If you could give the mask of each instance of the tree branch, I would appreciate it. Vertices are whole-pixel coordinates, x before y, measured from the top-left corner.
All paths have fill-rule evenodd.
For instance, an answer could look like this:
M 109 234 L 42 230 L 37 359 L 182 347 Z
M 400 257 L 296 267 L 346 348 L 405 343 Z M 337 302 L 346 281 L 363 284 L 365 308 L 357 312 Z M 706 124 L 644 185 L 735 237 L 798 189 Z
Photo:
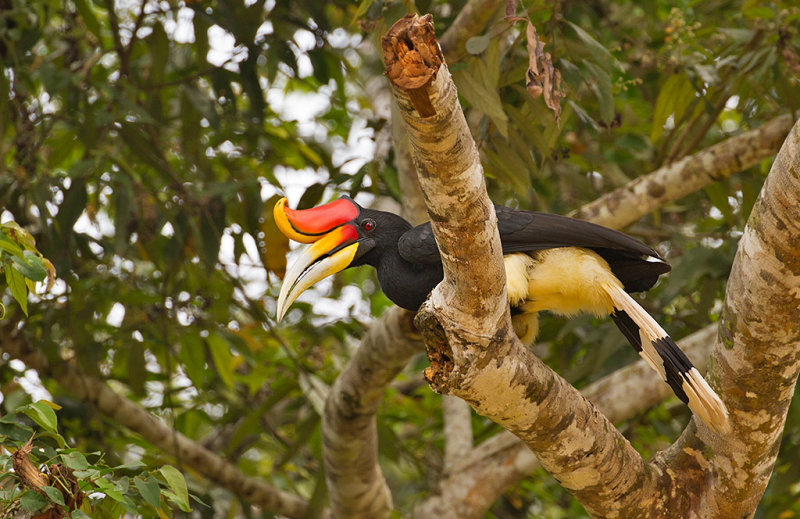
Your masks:
M 796 222 L 800 220 L 800 194 L 799 167 L 800 127 L 798 123 L 777 159 L 763 191 L 762 200 L 754 209 L 729 282 L 725 319 L 720 327 L 722 348 L 717 346 L 710 378 L 719 370 L 726 399 L 735 398 L 740 401 L 728 405 L 746 426 L 743 438 L 698 438 L 696 429 L 690 428 L 673 448 L 655 458 L 652 464 L 657 471 L 673 471 L 675 478 L 662 484 L 682 495 L 702 495 L 691 503 L 687 501 L 670 505 L 670 516 L 739 517 L 750 515 L 760 499 L 773 468 L 780 436 L 798 371 L 797 351 L 800 341 L 797 309 L 800 305 L 800 231 Z M 480 517 L 502 491 L 539 466 L 535 456 L 518 441 L 507 434 L 501 434 L 478 446 L 461 467 L 440 483 L 436 493 L 415 509 L 415 517 L 460 518 Z M 648 398 L 662 398 L 667 391 L 639 362 L 637 377 L 625 368 L 588 387 L 584 392 L 613 421 L 628 419 L 638 405 L 617 409 L 618 404 L 631 403 L 630 394 Z M 710 349 L 713 324 L 682 341 L 682 347 L 702 371 Z M 712 458 L 710 464 L 698 463 L 696 453 Z M 641 410 L 655 403 L 641 401 Z M 777 318 L 769 321 L 763 318 L 768 315 Z M 775 256 L 770 256 L 771 247 L 775 247 Z
M 746 168 L 769 155 L 774 151 L 758 153 L 760 149 L 772 147 L 777 148 L 779 141 L 775 139 L 775 132 L 786 132 L 790 123 L 790 118 L 785 115 L 782 122 L 779 118 L 768 123 L 761 128 L 731 139 L 730 145 L 724 148 L 722 153 L 723 159 L 730 153 L 743 156 L 732 160 L 740 160 L 740 168 Z M 393 126 L 392 130 L 398 169 L 402 181 L 409 178 L 405 175 L 411 168 L 401 166 L 407 164 L 410 159 L 409 147 L 404 129 L 397 121 L 397 116 L 393 106 Z M 413 195 L 419 192 L 417 183 L 400 182 L 403 187 L 405 216 L 416 223 L 424 221 L 424 213 L 413 202 L 421 199 Z M 645 379 L 651 381 L 660 391 L 647 393 L 652 395 L 661 394 L 651 404 L 640 401 L 634 403 L 633 409 L 640 410 L 656 403 L 668 395 L 667 387 L 648 375 Z M 535 461 L 526 448 L 517 439 L 515 448 L 510 449 L 510 456 L 504 459 L 514 459 L 516 465 L 520 466 L 520 459 L 526 456 Z M 733 173 L 724 169 L 729 167 L 730 160 L 720 160 L 711 163 L 711 168 L 722 168 L 722 172 L 706 171 L 709 178 L 723 178 Z M 637 211 L 629 212 L 627 223 L 623 217 L 618 225 L 623 226 L 629 224 L 655 208 L 640 204 L 636 206 Z M 626 189 L 625 194 L 616 198 L 617 202 L 624 205 L 630 196 L 637 194 L 634 189 Z M 507 485 L 487 485 L 498 489 L 494 492 L 486 494 L 492 496 L 486 503 L 486 508 Z M 511 479 L 508 483 L 512 483 L 535 468 L 526 468 L 523 461 L 520 475 Z M 702 367 L 707 356 L 706 351 L 693 356 L 702 361 L 695 363 Z M 701 159 L 708 156 L 709 150 L 713 154 L 717 151 L 712 148 L 693 156 Z M 681 180 L 679 175 L 672 175 L 667 182 L 674 183 Z M 373 457 L 377 471 L 377 445 L 370 449 L 375 452 Z M 627 398 L 618 398 L 614 403 L 627 402 L 632 402 Z M 743 150 L 754 149 L 754 155 L 742 154 Z M 470 459 L 481 456 L 481 451 L 479 447 Z M 661 204 L 668 203 L 671 199 L 666 198 L 656 203 Z M 696 185 L 693 189 L 699 189 L 703 185 Z M 616 420 L 625 418 L 613 418 L 615 414 L 611 412 L 612 418 Z M 490 478 L 493 483 L 501 479 Z M 443 486 L 447 486 L 447 481 L 443 481 Z M 671 170 L 680 173 L 681 169 Z M 743 146 L 743 141 L 750 141 Z M 511 435 L 505 434 L 506 439 Z M 343 421 L 344 428 L 347 422 Z M 508 461 L 501 462 L 507 465 Z M 489 441 L 483 445 L 489 445 Z M 382 478 L 376 478 L 383 482 Z
M 441 303 L 446 315 L 457 319 L 460 315 L 485 317 L 494 323 L 488 326 L 476 321 L 476 334 L 496 330 L 497 324 L 507 320 L 505 276 L 502 264 L 502 254 L 493 206 L 487 196 L 478 153 L 457 100 L 456 91 L 446 67 L 440 67 L 443 59 L 432 29 L 430 16 L 420 18 L 410 14 L 397 22 L 383 38 L 384 60 L 400 111 L 405 121 L 420 182 L 442 259 L 445 279 L 434 292 L 432 299 L 436 304 Z M 465 234 L 471 237 L 470 246 L 459 248 L 459 238 Z M 470 273 L 467 264 L 474 261 L 485 268 Z M 471 283 L 456 282 L 466 273 L 475 275 Z
M 395 102 L 391 102 L 392 129 L 392 140 L 395 153 L 395 163 L 398 174 L 398 180 L 403 196 L 403 216 L 415 226 L 428 221 L 427 212 L 416 169 L 414 165 L 408 135 L 404 126 L 400 112 Z M 445 447 L 444 451 L 445 468 L 462 459 L 472 448 L 473 439 L 471 425 L 471 411 L 467 403 L 460 399 L 453 397 L 443 396 L 442 403 Z
M 471 420 L 471 410 L 468 404 L 463 400 L 453 396 L 443 395 L 442 408 L 444 423 L 444 464 L 445 472 L 448 473 L 456 468 L 470 452 L 473 446 L 473 438 Z
M 45 357 L 26 342 L 21 330 L 17 330 L 5 324 L 0 332 L 0 349 L 21 360 L 29 367 L 36 370 L 41 374 L 49 374 L 78 398 L 92 405 L 102 413 L 123 426 L 140 435 L 153 445 L 176 458 L 181 465 L 191 468 L 207 479 L 227 489 L 236 495 L 266 510 L 292 518 L 305 518 L 309 506 L 305 500 L 271 486 L 256 478 L 245 475 L 232 464 L 180 433 L 170 428 L 140 406 L 117 394 L 101 381 L 84 373 L 71 362 L 63 361 L 57 366 L 51 365 Z
M 419 337 L 413 326 L 413 314 L 398 307 L 393 307 L 371 326 L 356 353 L 350 360 L 335 382 L 327 399 L 322 424 L 323 447 L 327 481 L 333 516 L 351 519 L 377 519 L 390 517 L 392 506 L 391 494 L 377 461 L 377 432 L 375 415 L 386 387 L 413 355 L 423 349 Z
M 793 118 L 788 114 L 772 120 L 760 127 L 722 142 L 670 166 L 664 167 L 637 179 L 573 212 L 573 216 L 618 228 L 626 227 L 652 211 L 690 193 L 683 183 L 689 181 L 694 191 L 743 169 L 750 167 L 777 152 L 784 137 L 790 131 Z M 501 433 L 476 448 L 459 469 L 439 482 L 437 491 L 415 509 L 418 517 L 456 518 L 482 514 L 504 490 L 536 470 L 540 465 L 535 457 L 520 440 L 509 433 Z M 642 395 L 654 396 L 660 393 L 661 399 L 671 396 L 664 385 L 652 378 L 650 373 L 643 373 L 644 377 L 637 379 L 636 385 L 648 384 L 650 389 L 620 395 L 610 399 L 593 397 L 589 387 L 583 393 L 613 421 L 626 420 L 638 412 L 657 404 L 661 400 L 641 399 Z M 701 371 L 705 369 L 711 349 L 710 327 L 706 327 L 680 344 Z M 649 193 L 650 185 L 665 187 L 668 194 L 658 199 L 644 198 L 641 193 Z M 615 412 L 607 405 L 630 405 L 630 412 Z M 691 339 L 700 334 L 709 342 L 702 348 L 697 348 L 698 343 Z M 465 501 L 455 498 L 465 492 L 469 494 L 471 500 Z M 629 368 L 623 368 L 619 373 L 626 373 Z M 478 483 L 474 487 L 469 482 Z
M 699 516 L 713 518 L 748 517 L 755 510 L 773 470 L 786 417 L 800 368 L 800 222 L 800 123 L 796 123 L 777 156 L 749 218 L 740 242 L 729 279 L 718 339 L 710 364 L 710 382 L 720 387 L 722 397 L 732 411 L 731 418 L 734 434 L 728 438 L 701 438 L 689 431 L 663 459 L 662 465 L 680 466 L 697 453 L 703 452 L 700 465 L 707 476 L 714 478 L 714 491 L 701 502 Z M 707 444 L 712 447 L 711 454 L 706 449 Z
M 418 225 L 429 220 L 424 199 L 419 183 L 417 172 L 414 164 L 407 133 L 396 103 L 392 99 L 391 106 L 391 127 L 392 143 L 395 155 L 395 164 L 398 174 L 398 181 L 403 197 L 402 203 L 403 211 L 403 217 L 414 225 Z
M 410 15 L 396 23 L 382 40 L 388 76 L 406 124 L 445 274 L 415 320 L 425 339 L 431 366 L 425 373 L 434 390 L 466 399 L 481 414 L 490 418 L 520 437 L 537 455 L 545 467 L 593 513 L 604 514 L 609 502 L 615 503 L 614 510 L 655 508 L 660 505 L 655 494 L 659 476 L 647 470 L 643 460 L 607 419 L 594 408 L 578 392 L 525 348 L 511 331 L 502 254 L 494 209 L 486 192 L 480 160 L 461 111 L 449 72 L 442 62 L 429 17 Z M 651 496 L 647 503 L 641 503 L 643 494 Z
M 771 120 L 760 127 L 728 139 L 636 179 L 626 185 L 608 193 L 575 211 L 569 215 L 614 228 L 622 228 L 634 222 L 644 215 L 668 203 L 699 190 L 705 186 L 756 164 L 763 159 L 773 156 L 780 148 L 794 121 L 793 116 L 787 114 Z
M 487 440 L 475 448 L 439 482 L 434 492 L 414 509 L 414 518 L 419 519 L 479 519 L 485 512 L 504 490 L 528 476 L 542 466 L 535 455 L 520 439 L 508 432 L 502 432 Z M 668 386 L 652 375 L 652 371 L 643 360 L 639 360 L 587 386 L 581 392 L 590 401 L 612 422 L 625 421 L 673 396 Z M 705 371 L 718 325 L 709 325 L 680 341 L 680 348 L 689 356 L 700 371 Z

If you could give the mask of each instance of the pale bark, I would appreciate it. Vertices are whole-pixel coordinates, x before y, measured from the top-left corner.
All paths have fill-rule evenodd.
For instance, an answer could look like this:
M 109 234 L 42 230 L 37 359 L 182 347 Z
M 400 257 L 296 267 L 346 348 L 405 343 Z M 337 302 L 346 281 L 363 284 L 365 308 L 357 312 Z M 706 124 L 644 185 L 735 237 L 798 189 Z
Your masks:
M 645 489 L 651 492 L 657 485 L 657 475 L 647 471 L 643 460 L 607 419 L 594 408 L 575 389 L 536 358 L 511 332 L 501 248 L 493 206 L 486 192 L 480 160 L 461 111 L 449 72 L 436 57 L 437 48 L 428 17 L 407 17 L 393 27 L 383 40 L 387 73 L 405 121 L 433 229 L 441 254 L 445 276 L 418 314 L 417 324 L 424 336 L 432 366 L 425 372 L 434 390 L 464 398 L 480 413 L 510 430 L 536 452 L 543 465 L 592 512 L 600 513 L 608 501 L 615 500 L 619 508 L 640 507 L 631 497 Z
M 463 400 L 453 396 L 443 395 L 442 400 L 442 408 L 444 425 L 443 429 L 444 437 L 444 465 L 445 473 L 449 473 L 462 463 L 464 458 L 469 454 L 473 446 L 473 439 L 471 423 L 471 410 L 468 404 Z
M 665 457 L 665 463 L 686 462 L 684 458 L 702 451 L 704 458 L 699 465 L 711 477 L 716 475 L 716 489 L 699 507 L 697 516 L 710 518 L 747 517 L 752 513 L 761 498 L 774 466 L 786 417 L 800 368 L 800 123 L 796 123 L 775 160 L 741 238 L 728 283 L 717 345 L 710 362 L 711 378 L 717 380 L 731 413 L 734 437 L 712 442 L 713 454 L 709 457 L 697 435 L 686 434 Z
M 395 25 L 384 41 L 387 70 L 407 126 L 434 232 L 442 254 L 445 277 L 418 314 L 417 323 L 425 338 L 432 366 L 425 372 L 435 390 L 464 397 L 480 413 L 491 418 L 522 439 L 543 464 L 596 517 L 745 517 L 753 513 L 775 461 L 779 436 L 799 367 L 800 325 L 797 308 L 800 295 L 800 211 L 797 148 L 800 130 L 796 129 L 777 160 L 769 181 L 748 225 L 731 279 L 724 324 L 724 348 L 717 345 L 708 377 L 732 410 L 733 433 L 724 438 L 692 423 L 675 446 L 646 463 L 599 411 L 519 344 L 509 331 L 503 272 L 493 211 L 486 195 L 480 165 L 461 114 L 446 67 L 440 64 L 428 19 L 414 17 Z M 764 307 L 778 288 L 777 309 Z M 747 382 L 742 390 L 742 369 Z
M 729 139 L 675 163 L 647 174 L 577 210 L 572 215 L 617 228 L 624 228 L 662 206 L 742 169 L 750 167 L 775 153 L 791 127 L 793 117 L 784 114 L 760 127 Z M 508 487 L 529 474 L 539 466 L 538 461 L 521 441 L 509 433 L 504 433 L 475 448 L 467 458 L 469 462 L 456 471 L 448 471 L 434 493 L 416 508 L 421 517 L 468 517 L 468 513 L 480 514 Z M 406 131 L 398 117 L 396 105 L 392 102 L 392 137 L 403 197 L 404 216 L 415 224 L 427 221 L 427 214 L 412 160 Z M 590 397 L 613 421 L 624 420 L 670 396 L 665 385 L 643 372 L 636 384 L 649 384 L 647 392 L 613 393 L 615 398 L 603 401 Z M 691 356 L 702 370 L 705 365 L 709 349 Z M 447 433 L 445 442 L 456 442 L 452 447 L 455 453 L 466 438 L 455 438 Z M 608 405 L 630 406 L 630 413 L 613 413 Z M 471 497 L 460 501 L 454 498 L 465 493 Z M 377 471 L 377 446 L 374 446 L 374 463 Z M 652 199 L 651 194 L 663 191 L 663 196 Z M 644 394 L 657 398 L 640 398 Z M 347 421 L 336 421 L 346 427 Z M 494 478 L 480 475 L 493 474 Z M 627 367 L 620 373 L 628 373 Z
M 54 367 L 42 354 L 25 341 L 22 331 L 5 325 L 0 331 L 0 350 L 23 361 L 26 365 L 42 374 L 50 375 L 77 398 L 90 404 L 112 420 L 138 434 L 157 448 L 175 457 L 178 466 L 190 468 L 208 480 L 228 490 L 237 496 L 261 508 L 287 517 L 300 519 L 306 517 L 308 505 L 305 500 L 267 484 L 259 479 L 243 474 L 233 464 L 168 426 L 137 404 L 116 393 L 99 379 L 85 374 L 70 361 L 63 361 Z
M 413 225 L 418 225 L 428 221 L 427 211 L 412 156 L 407 134 L 396 104 L 393 100 L 391 106 L 391 128 L 392 142 L 395 154 L 395 164 L 398 174 L 398 181 L 402 194 L 402 216 Z
M 392 509 L 392 497 L 377 461 L 377 432 L 375 415 L 386 387 L 402 369 L 413 355 L 421 350 L 421 344 L 412 322 L 413 314 L 394 306 L 372 325 L 357 351 L 337 378 L 327 399 L 322 421 L 323 453 L 332 512 L 335 517 L 354 519 L 377 519 L 390 517 Z
M 412 155 L 407 133 L 400 113 L 396 103 L 392 102 L 392 137 L 395 153 L 395 165 L 398 172 L 398 178 L 403 197 L 402 202 L 403 212 L 402 216 L 414 225 L 418 225 L 429 220 L 425 203 Z M 471 449 L 473 441 L 471 426 L 471 411 L 467 403 L 458 398 L 445 396 L 442 401 L 445 446 L 444 450 L 445 470 L 453 461 L 462 459 Z
M 541 467 L 537 457 L 519 438 L 508 432 L 504 431 L 478 445 L 440 480 L 432 494 L 414 508 L 415 519 L 479 519 L 503 491 L 528 476 Z M 612 422 L 625 421 L 673 396 L 669 387 L 653 374 L 651 369 L 643 360 L 639 360 L 587 386 L 581 392 L 590 401 Z M 681 348 L 701 372 L 705 371 L 716 333 L 717 325 L 709 325 L 680 341 Z
M 696 191 L 707 185 L 750 167 L 762 160 L 773 156 L 779 150 L 795 119 L 787 114 L 776 118 L 755 129 L 730 138 L 633 180 L 628 184 L 606 194 L 570 214 L 574 217 L 587 220 L 613 228 L 622 228 L 636 221 L 643 215 L 655 210 L 664 205 Z
M 675 200 L 672 196 L 686 189 L 680 184 L 693 175 L 692 187 L 700 189 L 709 183 L 732 175 L 731 162 L 738 162 L 741 169 L 747 168 L 772 155 L 778 150 L 794 119 L 790 116 L 784 115 L 771 120 L 763 126 L 735 137 L 697 153 L 684 161 L 685 168 L 662 168 L 633 181 L 613 192 L 613 196 L 606 195 L 578 209 L 572 215 L 617 228 L 628 227 L 650 212 Z M 415 508 L 418 517 L 437 517 L 441 519 L 480 516 L 506 488 L 518 482 L 540 466 L 535 457 L 520 440 L 509 433 L 503 433 L 479 445 L 468 458 L 468 467 L 449 474 L 437 484 L 437 491 Z M 652 395 L 656 387 L 665 398 L 671 395 L 659 381 L 646 391 L 615 394 L 615 398 L 607 403 L 631 407 L 631 413 L 614 413 L 601 401 L 586 394 L 612 421 L 623 420 L 651 406 L 650 399 L 642 399 L 641 395 Z M 672 195 L 649 201 L 641 199 L 642 186 L 648 185 L 651 180 Z M 693 342 L 681 343 L 698 368 L 705 369 L 711 345 L 692 355 Z M 469 500 L 459 503 L 456 497 L 465 493 L 470 496 Z M 692 167 L 693 163 L 706 165 L 707 169 Z M 707 158 L 717 156 L 721 159 L 709 163 Z M 624 207 L 623 211 L 612 211 L 612 207 Z M 643 373 L 646 378 L 635 383 L 644 383 L 650 373 Z M 493 474 L 483 478 L 482 474 Z M 619 371 L 625 373 L 627 368 Z
M 487 197 L 478 153 L 459 105 L 455 89 L 446 66 L 439 68 L 442 58 L 428 18 L 407 16 L 392 27 L 383 40 L 383 45 L 388 77 L 393 86 L 398 106 L 406 124 L 413 155 L 434 232 L 440 247 L 445 279 L 434 291 L 431 300 L 443 306 L 445 315 L 456 319 L 461 316 L 487 316 L 497 324 L 508 321 L 502 253 L 493 206 Z M 470 284 L 454 284 L 464 266 L 469 264 L 482 265 Z M 475 238 L 467 247 L 447 247 L 466 232 Z M 431 186 L 443 184 L 437 195 L 436 205 L 430 200 Z M 446 175 L 438 176 L 444 170 Z

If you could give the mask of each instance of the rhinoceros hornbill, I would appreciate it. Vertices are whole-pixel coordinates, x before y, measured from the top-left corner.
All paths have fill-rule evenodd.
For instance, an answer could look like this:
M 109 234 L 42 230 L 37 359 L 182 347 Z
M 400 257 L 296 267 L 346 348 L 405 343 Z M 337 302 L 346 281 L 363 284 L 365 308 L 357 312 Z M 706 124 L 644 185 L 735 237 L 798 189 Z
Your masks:
M 509 301 L 515 331 L 524 343 L 532 343 L 538 331 L 538 312 L 544 310 L 567 316 L 583 312 L 599 315 L 609 314 L 627 339 L 652 369 L 659 373 L 681 400 L 708 425 L 718 431 L 727 430 L 727 412 L 723 403 L 668 334 L 628 293 L 646 291 L 653 286 L 660 275 L 669 271 L 670 267 L 655 251 L 626 234 L 584 221 L 562 216 L 495 206 L 504 256 Z M 416 311 L 443 277 L 440 255 L 429 223 L 414 227 L 400 216 L 387 212 L 363 208 L 346 196 L 324 205 L 306 210 L 291 210 L 283 197 L 274 207 L 274 218 L 280 230 L 289 238 L 309 245 L 287 272 L 277 303 L 278 321 L 302 292 L 321 279 L 352 266 L 370 265 L 376 268 L 381 289 L 389 299 L 402 308 Z

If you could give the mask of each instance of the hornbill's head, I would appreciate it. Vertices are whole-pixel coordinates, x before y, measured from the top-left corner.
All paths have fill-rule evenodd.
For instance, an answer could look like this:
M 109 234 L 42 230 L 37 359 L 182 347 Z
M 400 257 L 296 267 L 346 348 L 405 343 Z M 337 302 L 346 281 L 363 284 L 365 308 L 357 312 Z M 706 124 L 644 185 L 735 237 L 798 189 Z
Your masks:
M 363 208 L 347 196 L 321 206 L 304 210 L 292 210 L 286 206 L 287 201 L 284 197 L 276 203 L 273 211 L 275 222 L 283 234 L 292 240 L 309 244 L 286 273 L 277 304 L 277 320 L 281 320 L 288 308 L 301 293 L 320 280 L 348 267 L 367 264 L 377 267 L 385 253 L 397 251 L 397 241 L 404 232 L 411 228 L 410 224 L 400 217 L 391 213 Z

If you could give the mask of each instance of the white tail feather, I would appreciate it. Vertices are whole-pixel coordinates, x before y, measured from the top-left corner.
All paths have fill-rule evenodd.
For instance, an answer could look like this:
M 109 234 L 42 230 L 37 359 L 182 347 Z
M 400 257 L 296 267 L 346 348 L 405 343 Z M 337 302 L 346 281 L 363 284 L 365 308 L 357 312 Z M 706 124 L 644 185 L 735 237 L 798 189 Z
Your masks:
M 667 335 L 666 331 L 623 289 L 616 286 L 604 285 L 612 301 L 614 307 L 625 312 L 639 326 L 641 345 L 642 349 L 639 354 L 653 370 L 659 373 L 663 380 L 667 379 L 662 359 L 653 346 L 652 341 Z
M 611 285 L 604 285 L 615 309 L 623 311 L 630 317 L 639 328 L 641 347 L 640 355 L 652 369 L 659 373 L 663 380 L 667 381 L 667 364 L 672 363 L 671 368 L 680 375 L 682 389 L 688 400 L 687 405 L 703 422 L 718 432 L 725 433 L 730 430 L 727 411 L 724 404 L 698 371 L 690 362 L 685 365 L 679 365 L 672 359 L 673 355 L 660 355 L 656 348 L 657 343 L 662 347 L 677 349 L 677 346 L 660 325 L 628 294 L 622 288 Z

